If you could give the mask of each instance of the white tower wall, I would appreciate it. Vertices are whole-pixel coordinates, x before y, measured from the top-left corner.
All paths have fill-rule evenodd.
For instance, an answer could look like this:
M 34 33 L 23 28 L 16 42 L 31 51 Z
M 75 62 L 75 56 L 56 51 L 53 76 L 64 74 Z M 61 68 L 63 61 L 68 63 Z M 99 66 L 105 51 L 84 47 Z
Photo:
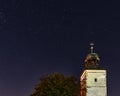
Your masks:
M 87 69 L 89 70 L 84 70 L 84 71 L 80 78 L 81 82 L 81 96 L 107 96 L 107 87 L 106 84 L 107 86 L 106 81 L 106 70 L 93 70 L 95 69 L 91 70 Z

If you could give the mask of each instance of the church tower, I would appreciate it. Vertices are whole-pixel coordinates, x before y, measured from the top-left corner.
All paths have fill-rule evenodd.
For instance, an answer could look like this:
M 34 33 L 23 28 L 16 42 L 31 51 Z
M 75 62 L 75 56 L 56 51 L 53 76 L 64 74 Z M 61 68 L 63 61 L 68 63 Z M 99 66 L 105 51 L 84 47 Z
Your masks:
M 84 63 L 85 63 L 85 67 L 82 74 L 80 78 L 80 84 L 81 88 L 80 93 L 81 95 L 79 96 L 107 96 L 107 88 L 106 84 L 107 86 L 106 79 L 106 70 L 101 68 L 100 69 L 99 63 L 100 59 L 98 55 L 99 54 L 97 54 L 93 52 L 93 48 L 94 44 L 92 43 L 90 44 L 91 48 L 91 53 L 86 56 Z

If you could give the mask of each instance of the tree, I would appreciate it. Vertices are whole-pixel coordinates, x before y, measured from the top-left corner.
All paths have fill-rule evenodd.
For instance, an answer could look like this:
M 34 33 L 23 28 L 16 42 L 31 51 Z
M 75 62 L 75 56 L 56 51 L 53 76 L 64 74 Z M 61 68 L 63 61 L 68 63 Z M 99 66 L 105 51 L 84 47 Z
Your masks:
M 54 74 L 47 75 L 42 77 L 40 80 L 39 84 L 37 84 L 37 87 L 36 85 L 34 93 L 29 96 L 79 96 L 79 91 L 80 93 L 79 88 L 79 83 L 78 85 L 77 80 L 76 78 L 72 76 L 66 77 L 64 75 L 57 73 L 52 73 Z

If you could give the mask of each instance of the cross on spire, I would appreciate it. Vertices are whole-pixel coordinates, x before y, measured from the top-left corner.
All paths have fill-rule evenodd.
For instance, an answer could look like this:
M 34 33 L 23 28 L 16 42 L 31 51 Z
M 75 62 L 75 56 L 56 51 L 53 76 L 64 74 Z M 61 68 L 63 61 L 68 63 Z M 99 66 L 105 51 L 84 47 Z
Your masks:
M 94 44 L 95 43 L 90 43 L 91 48 L 89 49 L 91 49 L 91 53 L 93 53 L 94 46 L 93 48 Z

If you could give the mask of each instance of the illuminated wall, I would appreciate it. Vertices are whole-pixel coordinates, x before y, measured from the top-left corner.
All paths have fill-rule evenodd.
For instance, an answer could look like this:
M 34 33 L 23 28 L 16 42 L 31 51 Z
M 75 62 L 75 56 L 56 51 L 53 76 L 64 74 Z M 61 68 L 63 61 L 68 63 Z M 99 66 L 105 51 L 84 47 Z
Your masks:
M 106 70 L 98 70 L 100 69 L 96 70 L 94 69 L 92 70 L 84 70 L 83 74 L 81 75 L 80 79 L 81 91 L 80 89 L 81 96 L 107 96 L 107 88 L 106 84 L 107 86 L 106 81 Z

